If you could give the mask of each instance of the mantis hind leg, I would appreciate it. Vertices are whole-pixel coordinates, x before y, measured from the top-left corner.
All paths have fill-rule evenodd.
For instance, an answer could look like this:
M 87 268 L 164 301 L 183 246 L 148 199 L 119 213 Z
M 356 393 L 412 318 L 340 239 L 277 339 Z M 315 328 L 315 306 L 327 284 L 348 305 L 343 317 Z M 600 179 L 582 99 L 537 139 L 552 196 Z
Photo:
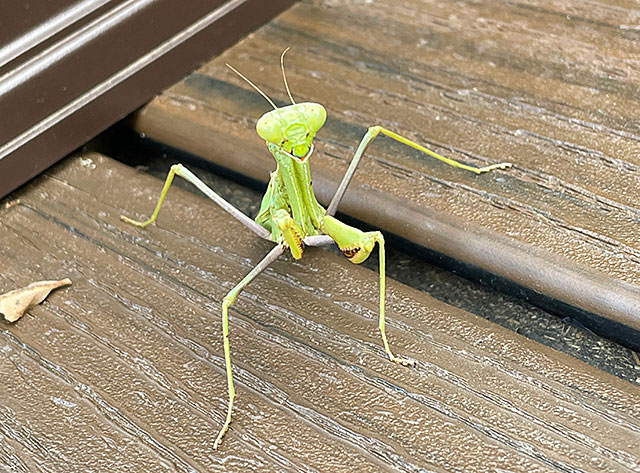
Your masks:
M 417 143 L 380 126 L 374 126 L 369 128 L 359 145 L 347 170 L 326 211 L 326 215 L 335 215 L 338 206 L 343 197 L 364 152 L 370 143 L 381 133 L 397 141 L 422 152 L 451 166 L 463 169 L 478 174 L 485 173 L 497 169 L 505 169 L 509 168 L 513 165 L 507 162 L 495 164 L 483 167 L 478 167 L 470 166 L 455 160 L 440 155 Z
M 385 273 L 385 247 L 383 235 L 378 231 L 372 233 L 371 237 L 378 243 L 379 253 L 379 282 L 380 292 L 379 301 L 380 305 L 379 310 L 379 329 L 382 338 L 385 351 L 391 361 L 406 366 L 413 366 L 416 362 L 405 358 L 395 356 L 392 352 L 389 345 L 386 334 L 385 319 L 385 311 L 386 295 L 385 282 L 386 278 Z
M 284 250 L 283 245 L 278 245 L 271 250 L 256 267 L 255 267 L 224 297 L 222 305 L 222 315 L 223 343 L 228 390 L 228 403 L 226 419 L 218 435 L 214 444 L 214 449 L 218 449 L 230 425 L 232 417 L 233 404 L 235 397 L 235 391 L 233 379 L 229 337 L 230 337 L 229 326 L 228 310 L 242 290 L 248 284 L 282 254 Z
M 157 218 L 163 203 L 175 176 L 177 175 L 183 178 L 192 184 L 231 215 L 261 237 L 270 240 L 270 232 L 240 211 L 212 190 L 202 181 L 184 166 L 180 164 L 175 164 L 171 166 L 159 198 L 153 213 L 149 219 L 145 221 L 137 221 L 121 215 L 120 218 L 125 222 L 143 228 L 153 223 Z
M 386 298 L 385 243 L 382 233 L 378 231 L 365 232 L 345 224 L 331 216 L 325 215 L 322 225 L 322 231 L 331 237 L 336 243 L 342 252 L 351 262 L 358 264 L 366 260 L 377 243 L 379 254 L 379 327 L 385 352 L 391 361 L 406 366 L 414 366 L 414 361 L 396 356 L 392 352 L 386 333 L 385 312 Z

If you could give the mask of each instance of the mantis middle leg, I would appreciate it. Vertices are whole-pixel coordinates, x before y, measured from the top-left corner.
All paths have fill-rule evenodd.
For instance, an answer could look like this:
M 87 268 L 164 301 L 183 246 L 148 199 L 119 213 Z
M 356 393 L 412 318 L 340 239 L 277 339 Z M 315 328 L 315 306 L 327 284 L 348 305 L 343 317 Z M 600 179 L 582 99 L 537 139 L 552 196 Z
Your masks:
M 370 143 L 381 133 L 400 142 L 424 153 L 449 165 L 479 174 L 491 171 L 497 169 L 507 169 L 513 165 L 507 162 L 495 164 L 483 167 L 479 167 L 470 166 L 449 158 L 440 155 L 417 143 L 380 126 L 374 126 L 369 128 L 367 132 L 361 141 L 345 174 L 327 209 L 327 215 L 335 215 L 338 206 L 343 197 L 364 152 Z
M 143 228 L 154 222 L 157 218 L 165 198 L 176 174 L 192 184 L 231 215 L 259 236 L 268 240 L 271 240 L 270 232 L 240 211 L 216 193 L 184 166 L 180 164 L 175 164 L 171 166 L 156 206 L 152 215 L 147 221 L 139 221 L 133 220 L 125 216 L 120 216 L 121 220 L 127 223 Z

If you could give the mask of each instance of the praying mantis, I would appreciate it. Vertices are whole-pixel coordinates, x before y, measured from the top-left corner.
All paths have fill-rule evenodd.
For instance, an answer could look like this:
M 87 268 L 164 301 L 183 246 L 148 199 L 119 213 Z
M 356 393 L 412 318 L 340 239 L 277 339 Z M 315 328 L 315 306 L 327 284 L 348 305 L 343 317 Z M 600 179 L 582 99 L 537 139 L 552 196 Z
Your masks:
M 273 108 L 257 121 L 256 130 L 277 162 L 277 167 L 272 173 L 257 216 L 254 221 L 218 195 L 183 165 L 177 163 L 171 167 L 152 215 L 147 221 L 137 221 L 121 215 L 122 221 L 143 228 L 156 221 L 163 202 L 176 175 L 185 179 L 260 237 L 277 244 L 222 300 L 222 320 L 223 344 L 228 391 L 228 402 L 226 418 L 213 447 L 217 450 L 230 426 L 235 396 L 230 348 L 229 308 L 247 285 L 288 249 L 294 259 L 301 259 L 305 246 L 321 246 L 336 243 L 341 251 L 352 263 L 359 264 L 366 260 L 377 244 L 379 253 L 379 327 L 385 352 L 391 361 L 406 366 L 413 366 L 413 361 L 393 354 L 388 341 L 385 328 L 385 243 L 381 231 L 365 232 L 343 223 L 334 216 L 344 194 L 368 145 L 380 134 L 384 135 L 455 167 L 478 174 L 511 167 L 511 163 L 501 163 L 477 168 L 442 156 L 382 126 L 370 126 L 362 139 L 337 190 L 326 209 L 318 203 L 311 184 L 309 160 L 314 150 L 313 139 L 326 121 L 326 109 L 316 102 L 295 103 L 290 90 L 284 68 L 284 57 L 289 47 L 279 57 L 285 89 L 292 104 L 280 108 L 251 81 L 230 65 L 226 65 L 265 98 Z

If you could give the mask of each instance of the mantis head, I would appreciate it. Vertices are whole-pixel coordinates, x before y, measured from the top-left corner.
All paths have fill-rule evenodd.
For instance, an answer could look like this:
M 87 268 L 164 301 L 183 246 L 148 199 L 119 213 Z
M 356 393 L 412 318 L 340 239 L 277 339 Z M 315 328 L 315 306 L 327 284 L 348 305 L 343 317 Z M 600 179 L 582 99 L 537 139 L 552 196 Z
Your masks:
M 257 132 L 264 140 L 277 146 L 295 160 L 302 162 L 307 161 L 313 150 L 313 140 L 318 130 L 324 125 L 326 118 L 326 111 L 322 105 L 315 103 L 298 103 L 267 112 L 259 119 L 256 126 Z
M 318 130 L 324 125 L 326 118 L 326 111 L 323 106 L 317 103 L 296 103 L 291 95 L 284 68 L 284 57 L 289 48 L 282 53 L 280 60 L 283 79 L 287 93 L 293 105 L 278 108 L 270 98 L 252 82 L 229 64 L 227 66 L 256 90 L 273 106 L 274 110 L 266 113 L 259 119 L 256 126 L 259 136 L 267 142 L 279 147 L 281 151 L 296 161 L 305 162 L 313 152 L 313 139 Z

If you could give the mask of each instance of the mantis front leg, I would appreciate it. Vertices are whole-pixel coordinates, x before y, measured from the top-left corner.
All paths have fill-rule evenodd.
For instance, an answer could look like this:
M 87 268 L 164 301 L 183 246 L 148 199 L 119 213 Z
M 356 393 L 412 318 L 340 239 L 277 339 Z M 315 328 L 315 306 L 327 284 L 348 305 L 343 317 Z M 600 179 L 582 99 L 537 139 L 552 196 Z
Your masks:
M 512 167 L 511 163 L 505 162 L 482 167 L 478 167 L 470 166 L 455 160 L 442 156 L 427 148 L 394 132 L 379 126 L 374 126 L 369 128 L 367 132 L 361 141 L 347 170 L 327 209 L 327 215 L 335 215 L 338 206 L 343 197 L 364 152 L 370 143 L 381 133 L 393 139 L 422 152 L 451 166 L 459 168 L 479 174 L 488 172 L 497 169 L 506 169 Z
M 381 334 L 385 351 L 390 360 L 396 363 L 407 366 L 414 366 L 414 361 L 395 356 L 392 352 L 386 335 L 385 308 L 386 303 L 385 244 L 382 233 L 378 231 L 365 232 L 345 224 L 331 216 L 325 215 L 322 225 L 322 231 L 331 237 L 336 243 L 342 252 L 351 262 L 358 264 L 366 260 L 377 243 L 379 254 L 379 330 Z

